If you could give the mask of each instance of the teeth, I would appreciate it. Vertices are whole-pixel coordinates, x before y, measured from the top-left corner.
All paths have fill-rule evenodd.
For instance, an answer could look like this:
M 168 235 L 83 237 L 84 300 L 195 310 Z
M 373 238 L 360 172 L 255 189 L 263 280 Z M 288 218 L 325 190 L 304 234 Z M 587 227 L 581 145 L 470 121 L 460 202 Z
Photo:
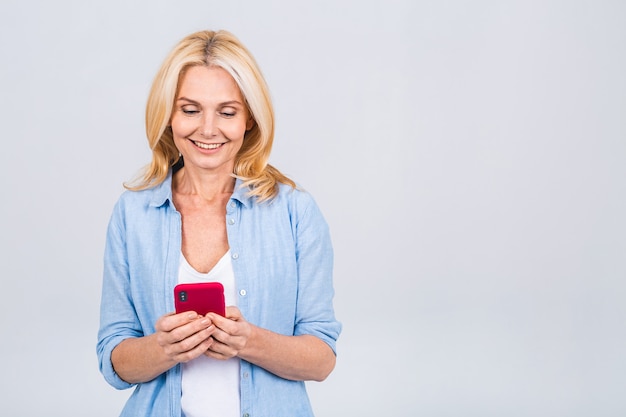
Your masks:
M 194 141 L 194 144 L 199 147 L 203 149 L 215 149 L 221 146 L 223 144 L 207 144 L 199 142 Z

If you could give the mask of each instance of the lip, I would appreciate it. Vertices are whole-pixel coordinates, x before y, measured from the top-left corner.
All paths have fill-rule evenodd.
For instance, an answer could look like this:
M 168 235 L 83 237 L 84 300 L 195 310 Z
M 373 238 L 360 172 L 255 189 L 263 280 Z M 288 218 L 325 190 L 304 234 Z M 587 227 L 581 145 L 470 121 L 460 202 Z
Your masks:
M 189 140 L 196 149 L 207 152 L 216 151 L 220 149 L 225 143 L 226 142 L 213 142 L 209 143 L 190 139 Z

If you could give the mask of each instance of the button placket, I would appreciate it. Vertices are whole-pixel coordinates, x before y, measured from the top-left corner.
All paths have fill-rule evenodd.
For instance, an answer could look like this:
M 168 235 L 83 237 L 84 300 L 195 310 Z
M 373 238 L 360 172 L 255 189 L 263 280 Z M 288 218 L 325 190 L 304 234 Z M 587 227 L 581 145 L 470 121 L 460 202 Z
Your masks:
M 230 201 L 227 206 L 227 217 L 226 222 L 228 226 L 235 226 L 236 222 L 236 210 L 237 205 L 235 201 Z M 233 252 L 231 255 L 231 259 L 235 260 L 239 258 L 239 254 L 237 252 Z

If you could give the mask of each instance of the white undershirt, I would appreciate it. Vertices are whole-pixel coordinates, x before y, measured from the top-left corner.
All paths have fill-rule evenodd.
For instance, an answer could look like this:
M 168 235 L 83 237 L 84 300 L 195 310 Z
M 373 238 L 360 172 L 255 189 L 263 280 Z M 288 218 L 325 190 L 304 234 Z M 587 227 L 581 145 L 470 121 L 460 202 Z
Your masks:
M 239 370 L 239 359 L 217 360 L 203 355 L 191 361 L 182 364 L 182 393 L 181 404 L 184 417 L 235 417 L 240 415 Z M 228 251 L 208 273 L 197 272 L 187 261 L 181 253 L 178 283 L 205 282 L 221 282 L 224 288 L 226 306 L 236 306 L 236 292 L 234 275 L 231 262 L 230 251 Z

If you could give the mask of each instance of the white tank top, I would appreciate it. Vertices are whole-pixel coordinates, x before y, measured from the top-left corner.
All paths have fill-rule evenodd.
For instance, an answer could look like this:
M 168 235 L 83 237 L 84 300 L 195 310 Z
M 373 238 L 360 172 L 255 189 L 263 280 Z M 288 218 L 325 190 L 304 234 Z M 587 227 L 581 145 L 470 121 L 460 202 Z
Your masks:
M 184 417 L 238 417 L 240 413 L 239 371 L 240 364 L 238 358 L 223 360 L 212 359 L 203 355 L 191 361 L 182 364 L 182 391 L 181 404 Z M 197 272 L 187 261 L 181 253 L 178 283 L 205 282 L 220 282 L 224 287 L 226 306 L 236 306 L 236 291 L 234 275 L 231 262 L 230 251 L 228 251 L 208 274 Z

